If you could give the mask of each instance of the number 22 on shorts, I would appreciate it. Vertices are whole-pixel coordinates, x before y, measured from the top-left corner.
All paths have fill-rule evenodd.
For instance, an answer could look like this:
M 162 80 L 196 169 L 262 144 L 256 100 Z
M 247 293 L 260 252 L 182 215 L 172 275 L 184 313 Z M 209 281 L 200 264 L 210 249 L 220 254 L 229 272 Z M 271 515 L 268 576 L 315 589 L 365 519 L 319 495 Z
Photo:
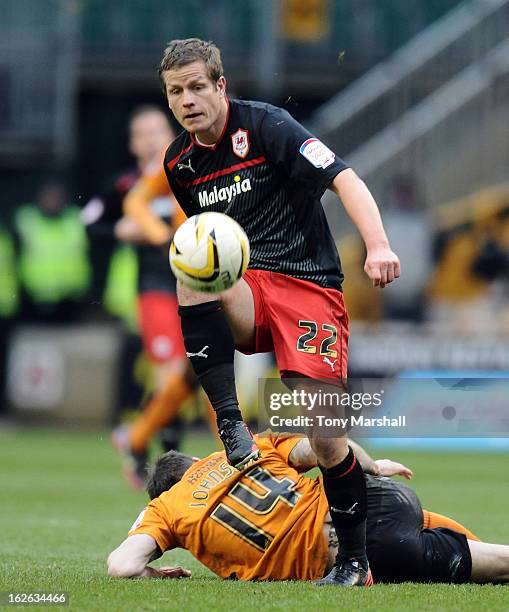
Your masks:
M 304 352 L 310 354 L 316 354 L 318 349 L 316 345 L 311 342 L 318 336 L 319 324 L 315 321 L 299 320 L 298 324 L 299 328 L 304 328 L 306 331 L 299 336 L 297 340 L 297 351 Z M 321 325 L 321 329 L 329 334 L 320 342 L 319 354 L 329 357 L 337 358 L 337 351 L 332 347 L 336 344 L 338 336 L 337 328 L 333 325 L 325 323 Z

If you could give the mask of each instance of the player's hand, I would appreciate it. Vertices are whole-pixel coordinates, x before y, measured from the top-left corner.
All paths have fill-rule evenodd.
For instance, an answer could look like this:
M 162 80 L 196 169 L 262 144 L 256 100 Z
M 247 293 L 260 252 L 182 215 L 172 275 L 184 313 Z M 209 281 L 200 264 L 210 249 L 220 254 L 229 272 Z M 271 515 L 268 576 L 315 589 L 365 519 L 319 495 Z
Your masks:
M 413 472 L 408 468 L 402 464 L 388 459 L 381 459 L 375 461 L 379 471 L 378 475 L 381 476 L 390 477 L 396 475 L 400 475 L 409 480 L 413 477 Z
M 389 246 L 379 246 L 368 249 L 364 270 L 372 281 L 374 287 L 384 288 L 386 284 L 390 283 L 400 276 L 400 264 L 399 259 L 395 253 L 391 250 Z
M 191 577 L 192 574 L 191 571 L 181 567 L 180 566 L 174 567 L 165 566 L 165 567 L 156 568 L 159 573 L 160 577 L 170 579 Z
M 147 241 L 142 229 L 136 219 L 128 216 L 124 216 L 117 221 L 114 227 L 114 234 L 117 239 L 123 242 L 135 244 L 146 243 Z

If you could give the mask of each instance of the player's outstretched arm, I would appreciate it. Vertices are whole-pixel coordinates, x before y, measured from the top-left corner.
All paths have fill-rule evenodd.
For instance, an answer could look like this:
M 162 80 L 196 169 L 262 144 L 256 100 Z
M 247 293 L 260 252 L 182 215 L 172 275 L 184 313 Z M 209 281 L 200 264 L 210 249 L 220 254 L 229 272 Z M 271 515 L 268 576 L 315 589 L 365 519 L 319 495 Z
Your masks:
M 330 187 L 340 198 L 348 214 L 359 231 L 364 241 L 367 251 L 367 256 L 364 270 L 372 281 L 374 286 L 383 287 L 400 276 L 400 263 L 398 257 L 390 248 L 389 242 L 385 232 L 376 202 L 365 184 L 352 169 L 345 169 L 337 175 Z
M 114 227 L 114 233 L 117 240 L 131 244 L 142 244 L 147 242 L 145 235 L 139 223 L 133 218 L 125 215 L 120 219 L 118 220 Z
M 123 206 L 124 214 L 134 219 L 140 227 L 147 241 L 155 245 L 160 245 L 165 243 L 171 239 L 172 233 L 168 227 L 151 209 L 151 203 L 155 198 L 168 195 L 169 189 L 163 169 L 152 175 L 144 175 L 138 180 L 126 196 L 123 202 Z
M 125 539 L 118 548 L 111 552 L 108 558 L 108 576 L 118 578 L 170 578 L 191 577 L 191 572 L 181 567 L 164 567 L 157 569 L 147 565 L 152 561 L 160 556 L 160 552 L 156 542 L 152 537 L 146 534 L 135 534 Z
M 412 471 L 404 465 L 388 459 L 374 461 L 364 448 L 349 438 L 348 444 L 354 452 L 364 472 L 376 476 L 389 476 L 400 475 L 410 479 L 413 475 Z M 301 472 L 307 471 L 317 466 L 317 458 L 307 438 L 302 438 L 294 447 L 290 453 L 288 460 L 289 465 Z
M 317 458 L 307 438 L 302 438 L 292 449 L 288 457 L 288 464 L 299 472 L 305 472 L 315 467 L 318 465 Z
M 389 477 L 399 475 L 409 480 L 413 478 L 413 473 L 411 469 L 400 463 L 393 461 L 389 459 L 380 459 L 375 461 L 379 472 L 375 475 Z
M 402 464 L 388 459 L 373 460 L 367 451 L 359 444 L 350 439 L 349 440 L 349 446 L 351 447 L 360 463 L 365 473 L 375 476 L 391 477 L 397 475 L 402 476 L 409 480 L 413 477 L 413 471 Z

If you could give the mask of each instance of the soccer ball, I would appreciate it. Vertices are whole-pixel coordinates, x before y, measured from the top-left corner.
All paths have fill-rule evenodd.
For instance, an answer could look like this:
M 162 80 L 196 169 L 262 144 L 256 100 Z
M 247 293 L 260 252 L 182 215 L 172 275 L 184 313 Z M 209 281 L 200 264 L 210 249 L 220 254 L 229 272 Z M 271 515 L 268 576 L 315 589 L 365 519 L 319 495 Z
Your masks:
M 225 214 L 214 212 L 207 212 L 190 217 L 177 230 L 171 243 L 169 257 L 171 269 L 178 280 L 191 289 L 202 292 L 218 293 L 229 289 L 242 277 L 246 270 L 249 262 L 249 241 L 245 233 L 238 223 Z

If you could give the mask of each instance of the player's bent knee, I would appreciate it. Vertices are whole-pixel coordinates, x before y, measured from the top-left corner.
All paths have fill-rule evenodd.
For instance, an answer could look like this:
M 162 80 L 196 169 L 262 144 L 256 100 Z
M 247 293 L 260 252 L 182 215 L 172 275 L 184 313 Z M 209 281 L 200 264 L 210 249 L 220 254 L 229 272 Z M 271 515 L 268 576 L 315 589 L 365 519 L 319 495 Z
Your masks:
M 330 467 L 339 463 L 348 455 L 348 444 L 346 438 L 327 438 L 310 436 L 309 438 L 310 444 L 317 457 L 319 463 L 325 467 Z
M 248 284 L 243 278 L 238 283 L 228 290 L 216 296 L 221 303 L 223 309 L 228 317 L 229 321 L 234 324 L 241 322 L 249 322 L 254 326 L 255 309 L 253 295 Z
M 240 300 L 251 297 L 251 291 L 248 284 L 244 279 L 240 279 L 234 286 L 223 292 L 219 294 L 219 298 L 222 303 L 227 305 L 236 303 Z
M 242 347 L 254 345 L 255 316 L 255 310 L 253 294 L 248 284 L 243 278 L 239 282 L 227 291 L 222 293 L 218 296 L 233 334 L 236 345 Z
M 195 291 L 189 288 L 184 285 L 179 281 L 177 281 L 177 294 L 178 302 L 180 306 L 190 306 L 207 302 L 217 300 L 218 296 L 214 294 L 206 294 Z

